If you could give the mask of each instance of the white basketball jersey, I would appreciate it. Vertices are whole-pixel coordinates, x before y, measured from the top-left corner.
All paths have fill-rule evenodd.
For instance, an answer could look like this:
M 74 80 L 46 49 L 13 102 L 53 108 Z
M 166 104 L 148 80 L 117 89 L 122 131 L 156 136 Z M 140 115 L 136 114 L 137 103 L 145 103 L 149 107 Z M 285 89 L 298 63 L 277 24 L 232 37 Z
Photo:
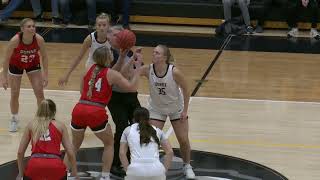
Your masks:
M 183 97 L 180 88 L 173 78 L 173 71 L 174 65 L 170 64 L 169 64 L 166 72 L 164 76 L 162 77 L 158 77 L 156 73 L 154 68 L 154 64 L 151 64 L 149 70 L 150 68 L 149 75 L 149 86 L 150 92 L 149 105 L 154 109 L 164 114 L 168 114 L 180 112 L 183 108 Z
M 100 43 L 96 40 L 95 35 L 96 32 L 92 32 L 90 35 L 91 37 L 92 43 L 91 41 L 91 46 L 89 50 L 89 53 L 88 58 L 86 63 L 86 67 L 88 68 L 92 65 L 94 64 L 93 59 L 93 54 L 96 49 L 102 47 L 102 46 L 106 46 L 109 50 L 111 54 L 111 57 L 113 57 L 113 54 L 111 50 L 111 46 L 108 40 L 104 41 L 106 42 Z
M 153 159 L 153 158 L 157 160 L 159 159 L 159 147 L 157 143 L 152 139 L 150 143 L 142 145 L 141 147 L 140 142 L 140 133 L 138 127 L 138 126 L 140 124 L 136 123 L 130 126 L 130 132 L 127 138 L 128 144 L 129 148 L 130 146 L 131 160 L 142 159 Z M 163 133 L 161 130 L 153 126 L 157 133 L 158 138 L 161 142 L 161 133 Z

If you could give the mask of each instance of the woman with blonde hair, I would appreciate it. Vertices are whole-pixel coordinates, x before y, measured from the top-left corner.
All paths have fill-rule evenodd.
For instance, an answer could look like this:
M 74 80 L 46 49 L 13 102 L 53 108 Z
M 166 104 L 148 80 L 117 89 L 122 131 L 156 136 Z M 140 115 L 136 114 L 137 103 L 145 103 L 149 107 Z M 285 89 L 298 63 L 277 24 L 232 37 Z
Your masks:
M 150 123 L 160 129 L 162 130 L 168 116 L 180 146 L 180 150 L 184 165 L 184 173 L 187 179 L 195 179 L 195 175 L 190 164 L 191 156 L 191 149 L 188 134 L 189 130 L 188 115 L 187 116 L 188 110 L 190 95 L 184 75 L 177 67 L 173 65 L 174 59 L 169 48 L 164 45 L 159 45 L 154 48 L 153 53 L 152 64 L 148 65 L 144 65 L 141 69 L 141 75 L 147 77 L 149 81 L 150 96 L 148 109 L 150 113 Z M 125 72 L 128 66 L 124 66 L 121 72 Z M 139 58 L 134 63 L 138 63 L 143 59 Z
M 21 179 L 23 177 L 24 180 L 61 180 L 67 178 L 67 174 L 66 167 L 61 158 L 60 146 L 62 143 L 71 163 L 72 171 L 72 175 L 78 179 L 77 174 L 77 170 L 75 157 L 72 145 L 69 139 L 68 132 L 64 124 L 60 122 L 55 120 L 56 109 L 56 105 L 51 99 L 46 99 L 41 102 L 39 106 L 34 121 L 29 122 L 22 137 L 19 147 L 17 155 L 17 160 L 18 164 L 19 172 L 17 179 Z M 23 161 L 25 152 L 30 142 L 31 142 L 32 146 L 32 152 L 31 157 L 25 169 L 24 165 Z
M 111 46 L 109 42 L 109 40 L 107 36 L 109 29 L 110 24 L 110 20 L 108 15 L 104 13 L 101 13 L 98 17 L 97 15 L 95 26 L 96 24 L 96 31 L 93 32 L 86 37 L 82 44 L 79 55 L 72 61 L 68 70 L 64 75 L 64 76 L 59 79 L 59 85 L 61 86 L 67 83 L 70 76 L 73 71 L 78 65 L 81 61 L 83 57 L 89 49 L 89 53 L 88 58 L 85 65 L 87 69 L 91 67 L 94 63 L 93 58 L 93 54 L 95 50 L 101 47 L 107 47 L 111 52 Z
M 111 127 L 108 123 L 108 116 L 105 109 L 112 95 L 112 85 L 116 85 L 129 92 L 133 92 L 137 91 L 140 68 L 138 67 L 134 73 L 134 75 L 130 82 L 126 79 L 118 72 L 108 68 L 112 60 L 112 55 L 107 47 L 99 47 L 93 54 L 93 59 L 95 64 L 92 65 L 84 76 L 80 86 L 81 97 L 79 101 L 75 106 L 72 113 L 71 130 L 72 128 L 72 140 L 75 152 L 79 149 L 83 141 L 86 128 L 89 127 L 102 142 L 104 145 L 104 149 L 102 157 L 102 176 L 100 180 L 110 180 L 110 170 L 113 158 L 113 150 L 114 152 L 113 144 L 114 142 Z
M 10 109 L 11 109 L 12 117 L 10 122 L 9 131 L 12 132 L 16 132 L 18 129 L 18 122 L 19 100 L 20 88 L 22 76 L 25 70 L 31 83 L 35 96 L 36 96 L 38 105 L 44 98 L 44 94 L 43 89 L 47 86 L 48 82 L 48 59 L 45 47 L 45 42 L 42 36 L 36 33 L 35 22 L 29 18 L 24 18 L 20 24 L 21 32 L 19 32 L 9 41 L 7 49 L 4 57 L 2 77 L 2 85 L 6 90 L 9 84 L 11 88 Z M 43 71 L 41 71 L 40 58 L 42 62 Z

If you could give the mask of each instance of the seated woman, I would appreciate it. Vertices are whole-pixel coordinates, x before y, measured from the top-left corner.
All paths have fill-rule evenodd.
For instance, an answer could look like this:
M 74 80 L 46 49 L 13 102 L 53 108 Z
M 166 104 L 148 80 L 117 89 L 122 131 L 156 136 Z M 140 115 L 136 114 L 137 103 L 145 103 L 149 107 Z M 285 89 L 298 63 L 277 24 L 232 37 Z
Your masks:
M 150 118 L 149 115 L 149 111 L 145 108 L 141 107 L 136 109 L 134 113 L 134 119 L 136 123 L 126 128 L 123 133 L 121 139 L 120 149 L 119 156 L 127 176 L 124 178 L 127 180 L 166 180 L 166 172 L 170 165 L 173 155 L 173 151 L 169 142 L 165 136 L 162 130 L 153 126 L 149 122 Z M 160 144 L 165 153 L 164 160 L 164 164 L 161 163 L 159 159 L 159 148 Z M 129 164 L 126 154 L 129 146 L 131 157 L 131 164 Z
M 223 2 L 224 11 L 224 15 L 225 21 L 227 21 L 231 19 L 231 13 L 232 5 L 236 3 L 237 2 L 241 11 L 244 20 L 245 26 L 246 24 L 246 29 L 247 33 L 252 34 L 254 31 L 253 27 L 251 25 L 250 21 L 250 17 L 248 8 L 250 1 L 251 0 L 222 0 Z

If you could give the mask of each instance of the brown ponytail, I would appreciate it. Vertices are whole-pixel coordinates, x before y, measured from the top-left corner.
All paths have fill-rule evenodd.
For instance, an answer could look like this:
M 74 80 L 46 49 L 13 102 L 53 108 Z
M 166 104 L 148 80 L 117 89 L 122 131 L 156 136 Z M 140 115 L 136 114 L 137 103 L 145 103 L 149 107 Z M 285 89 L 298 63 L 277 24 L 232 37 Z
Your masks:
M 134 112 L 134 117 L 135 121 L 139 124 L 138 128 L 140 132 L 140 145 L 147 144 L 151 142 L 151 137 L 160 147 L 160 142 L 155 129 L 149 124 L 149 119 L 150 119 L 149 115 L 149 111 L 145 108 L 143 107 L 139 107 L 141 108 L 137 108 Z

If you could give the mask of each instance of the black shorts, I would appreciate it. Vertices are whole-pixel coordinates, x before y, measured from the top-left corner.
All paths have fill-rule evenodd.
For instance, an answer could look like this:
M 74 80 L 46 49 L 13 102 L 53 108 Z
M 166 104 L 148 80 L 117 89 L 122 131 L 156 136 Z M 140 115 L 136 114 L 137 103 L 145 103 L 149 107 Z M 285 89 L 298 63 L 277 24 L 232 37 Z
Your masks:
M 38 63 L 38 64 L 29 68 L 24 69 L 23 67 L 22 69 L 14 65 L 10 64 L 9 65 L 9 74 L 17 76 L 22 76 L 25 69 L 26 73 L 30 73 L 40 71 L 41 69 L 40 63 Z

